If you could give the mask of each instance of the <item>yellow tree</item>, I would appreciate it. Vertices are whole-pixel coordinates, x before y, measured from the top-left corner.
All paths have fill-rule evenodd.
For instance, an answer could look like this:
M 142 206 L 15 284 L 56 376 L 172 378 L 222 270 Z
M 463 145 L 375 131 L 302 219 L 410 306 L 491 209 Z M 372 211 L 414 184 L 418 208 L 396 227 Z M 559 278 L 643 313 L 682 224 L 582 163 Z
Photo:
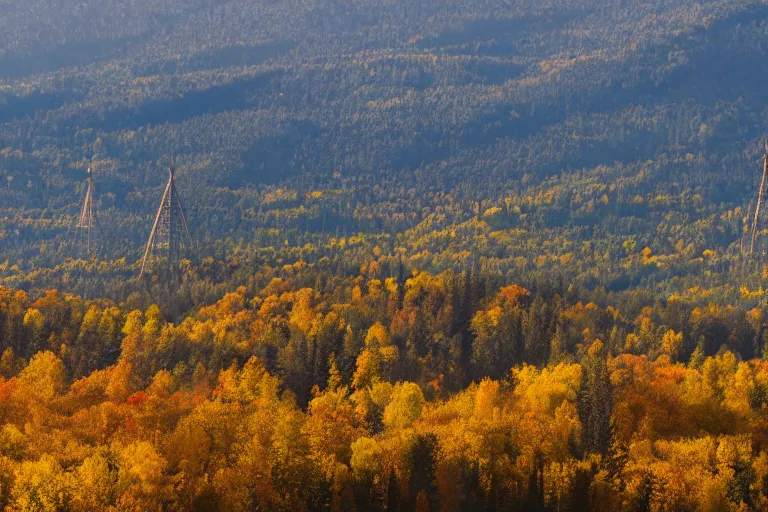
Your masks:
M 66 387 L 66 371 L 63 363 L 56 355 L 49 351 L 45 351 L 37 354 L 32 357 L 28 366 L 19 374 L 19 380 L 22 386 L 32 395 L 44 401 L 48 401 L 64 392 Z
M 410 382 L 398 383 L 393 389 L 389 403 L 384 410 L 383 423 L 387 429 L 402 429 L 410 427 L 414 421 L 420 417 L 423 408 L 425 404 L 425 399 L 421 390 L 417 384 Z

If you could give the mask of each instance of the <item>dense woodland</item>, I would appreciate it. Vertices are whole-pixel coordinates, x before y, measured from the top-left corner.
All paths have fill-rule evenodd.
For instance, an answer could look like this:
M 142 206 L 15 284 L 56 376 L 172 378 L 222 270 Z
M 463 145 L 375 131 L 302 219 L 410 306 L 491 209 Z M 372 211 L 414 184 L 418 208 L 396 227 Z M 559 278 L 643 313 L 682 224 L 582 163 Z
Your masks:
M 768 511 L 768 267 L 759 258 L 768 236 L 759 237 L 757 257 L 746 257 L 768 123 L 768 4 L 762 0 L 586 0 L 442 1 L 152 0 L 139 2 L 0 0 L 0 508 L 9 511 L 583 511 Z M 176 183 L 195 239 L 173 270 L 138 278 L 138 263 L 165 183 L 169 155 L 177 155 Z M 96 206 L 103 231 L 93 258 L 71 243 L 88 167 L 93 166 Z
M 166 321 L 159 306 L 130 310 L 105 300 L 88 301 L 56 291 L 36 294 L 0 289 L 0 327 L 3 333 L 0 366 L 0 502 L 11 510 L 557 510 L 765 510 L 768 503 L 768 316 L 762 307 L 696 306 L 702 291 L 691 290 L 694 299 L 677 296 L 640 308 L 629 294 L 622 309 L 574 300 L 572 291 L 542 288 L 536 293 L 514 284 L 493 289 L 490 278 L 471 269 L 460 273 L 396 272 L 392 277 L 374 260 L 355 277 L 336 277 L 306 265 L 262 269 L 253 278 L 269 282 L 254 292 L 243 286 L 173 324 Z

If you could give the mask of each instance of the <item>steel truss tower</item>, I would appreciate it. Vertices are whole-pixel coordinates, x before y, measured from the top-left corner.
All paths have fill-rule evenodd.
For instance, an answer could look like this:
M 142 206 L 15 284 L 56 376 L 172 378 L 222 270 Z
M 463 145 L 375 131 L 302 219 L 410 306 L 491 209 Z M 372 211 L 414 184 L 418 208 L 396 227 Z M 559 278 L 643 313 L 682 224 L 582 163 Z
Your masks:
M 766 263 L 768 259 L 768 227 L 768 205 L 765 204 L 768 199 L 768 143 L 767 141 L 765 154 L 763 158 L 763 170 L 760 187 L 758 193 L 757 202 L 751 228 L 749 254 L 749 261 L 761 265 Z
M 153 262 L 164 262 L 169 269 L 173 269 L 179 259 L 182 245 L 191 250 L 192 246 L 191 238 L 182 204 L 175 188 L 175 157 L 171 156 L 169 168 L 169 179 L 164 191 L 156 217 L 146 247 L 142 261 L 140 277 L 148 271 Z
M 75 226 L 72 246 L 73 256 L 78 257 L 83 251 L 87 257 L 98 256 L 98 251 L 105 238 L 98 219 L 97 212 L 94 202 L 95 188 L 93 183 L 92 168 L 88 167 L 87 187 L 81 210 Z

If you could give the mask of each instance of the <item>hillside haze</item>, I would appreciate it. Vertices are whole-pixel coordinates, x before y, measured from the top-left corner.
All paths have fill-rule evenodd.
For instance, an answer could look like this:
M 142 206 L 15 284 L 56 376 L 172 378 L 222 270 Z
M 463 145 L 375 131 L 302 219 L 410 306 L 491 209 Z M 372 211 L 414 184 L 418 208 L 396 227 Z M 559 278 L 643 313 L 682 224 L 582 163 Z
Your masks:
M 404 246 L 410 253 L 475 250 L 505 270 L 533 244 L 563 235 L 571 246 L 598 239 L 602 251 L 619 252 L 628 236 L 659 253 L 674 252 L 677 243 L 734 251 L 742 229 L 733 221 L 713 229 L 700 229 L 720 212 L 746 208 L 755 195 L 761 143 L 766 130 L 764 84 L 767 71 L 768 5 L 761 1 L 666 1 L 364 2 L 289 1 L 5 2 L 0 25 L 0 170 L 13 178 L 0 189 L 0 250 L 23 270 L 55 266 L 70 256 L 67 246 L 89 160 L 93 157 L 100 214 L 108 228 L 104 259 L 138 260 L 164 185 L 168 155 L 179 155 L 178 181 L 202 255 L 226 254 L 224 239 L 260 245 L 322 246 L 331 238 L 353 233 L 388 234 L 385 246 Z M 498 205 L 505 211 L 482 229 L 513 236 L 478 245 L 462 224 Z M 418 242 L 420 232 L 458 229 L 459 235 Z

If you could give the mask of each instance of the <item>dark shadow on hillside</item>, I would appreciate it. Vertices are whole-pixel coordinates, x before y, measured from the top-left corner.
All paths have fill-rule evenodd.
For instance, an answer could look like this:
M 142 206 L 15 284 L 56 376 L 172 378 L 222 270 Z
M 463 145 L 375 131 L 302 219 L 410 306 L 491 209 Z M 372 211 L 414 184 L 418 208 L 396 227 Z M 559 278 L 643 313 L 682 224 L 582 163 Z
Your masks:
M 260 183 L 273 184 L 302 172 L 304 167 L 311 168 L 312 162 L 305 162 L 300 155 L 312 155 L 318 152 L 317 146 L 323 133 L 322 128 L 313 122 L 306 120 L 292 121 L 284 132 L 278 135 L 266 137 L 260 140 L 245 152 L 242 156 L 244 167 L 242 171 L 230 174 L 227 178 L 229 186 L 236 188 L 249 184 L 256 184 Z
M 517 78 L 527 70 L 527 66 L 484 61 L 480 61 L 471 71 L 484 78 L 487 84 L 499 84 L 509 80 Z
M 255 65 L 260 65 L 270 60 L 274 60 L 287 53 L 295 47 L 295 43 L 291 41 L 281 41 L 257 46 L 236 46 L 203 52 L 193 55 L 189 62 L 189 69 L 194 70 L 212 69 L 224 67 Z
M 150 124 L 180 123 L 188 118 L 206 114 L 215 114 L 227 111 L 246 110 L 255 106 L 254 95 L 260 90 L 266 89 L 273 79 L 282 75 L 284 71 L 274 71 L 225 85 L 213 87 L 201 91 L 189 92 L 179 98 L 148 102 L 133 110 L 127 109 L 111 112 L 103 120 L 92 123 L 94 127 L 108 131 L 119 129 L 133 129 Z
M 0 103 L 0 123 L 4 123 L 30 116 L 34 116 L 36 112 L 43 111 L 54 110 L 68 102 L 73 102 L 81 100 L 83 95 L 61 94 L 45 94 L 36 92 L 26 96 L 9 96 L 4 98 L 4 103 Z
M 43 73 L 53 72 L 73 67 L 82 66 L 109 59 L 120 58 L 126 54 L 129 47 L 140 40 L 139 36 L 113 40 L 105 39 L 79 43 L 63 44 L 51 49 L 30 54 L 10 53 L 0 57 L 0 78 L 18 78 Z

